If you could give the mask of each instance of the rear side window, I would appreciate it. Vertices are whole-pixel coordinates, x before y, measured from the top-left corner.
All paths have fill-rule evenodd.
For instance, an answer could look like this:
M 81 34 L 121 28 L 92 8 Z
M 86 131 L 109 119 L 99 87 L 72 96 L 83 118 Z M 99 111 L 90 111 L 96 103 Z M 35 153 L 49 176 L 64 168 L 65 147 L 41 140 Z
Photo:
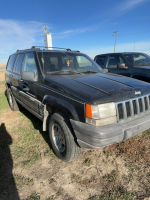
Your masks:
M 20 74 L 23 62 L 24 58 L 24 54 L 19 54 L 17 58 L 15 63 L 14 72 L 16 72 L 16 73 Z
M 106 61 L 106 56 L 98 56 L 96 59 L 96 63 L 103 68 L 104 67 L 105 59 Z
M 8 70 L 12 71 L 14 63 L 16 56 L 17 55 L 12 55 L 9 59 L 7 66 L 7 70 Z

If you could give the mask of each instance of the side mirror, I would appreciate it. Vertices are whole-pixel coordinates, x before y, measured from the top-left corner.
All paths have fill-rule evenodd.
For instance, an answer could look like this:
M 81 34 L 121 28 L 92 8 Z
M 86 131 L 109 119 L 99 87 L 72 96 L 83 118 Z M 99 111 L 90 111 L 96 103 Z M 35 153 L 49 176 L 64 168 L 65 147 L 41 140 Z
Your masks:
M 128 69 L 128 66 L 125 65 L 125 63 L 118 63 L 117 68 L 124 69 Z
M 108 69 L 104 69 L 102 70 L 106 73 L 108 73 Z
M 35 82 L 38 81 L 38 76 L 34 74 L 36 73 L 32 71 L 23 71 L 21 77 L 22 80 L 33 81 Z

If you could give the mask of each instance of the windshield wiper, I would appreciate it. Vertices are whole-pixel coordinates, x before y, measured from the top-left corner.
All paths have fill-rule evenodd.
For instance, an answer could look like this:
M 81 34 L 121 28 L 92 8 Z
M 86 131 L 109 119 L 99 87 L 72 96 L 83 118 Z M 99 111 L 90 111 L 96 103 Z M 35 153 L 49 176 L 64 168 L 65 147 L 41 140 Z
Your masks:
M 97 73 L 99 72 L 93 71 L 84 71 L 81 73 Z
M 81 74 L 80 72 L 76 72 L 71 70 L 63 70 L 59 71 L 47 72 L 49 74 L 56 74 L 54 73 L 59 74 L 64 74 L 68 73 Z

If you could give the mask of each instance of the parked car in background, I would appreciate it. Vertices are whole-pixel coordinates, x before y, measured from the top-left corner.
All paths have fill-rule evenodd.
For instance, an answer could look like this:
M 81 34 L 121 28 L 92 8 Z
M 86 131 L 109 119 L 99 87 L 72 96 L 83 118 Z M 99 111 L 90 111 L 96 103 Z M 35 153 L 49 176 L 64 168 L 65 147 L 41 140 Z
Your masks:
M 39 119 L 43 121 L 43 131 L 48 131 L 49 136 L 52 148 L 55 154 L 62 160 L 67 162 L 76 159 L 81 153 L 83 149 L 95 149 L 102 148 L 108 145 L 128 139 L 150 128 L 150 84 L 145 82 L 126 77 L 104 73 L 101 67 L 86 55 L 77 51 L 72 51 L 69 49 L 63 50 L 49 50 L 32 47 L 31 49 L 23 50 L 18 50 L 9 57 L 5 73 L 5 82 L 7 90 L 8 103 L 13 111 L 19 110 L 20 104 Z
M 123 53 L 112 53 L 97 55 L 95 56 L 94 61 L 100 66 L 104 69 L 107 69 L 108 71 L 108 72 L 130 77 L 145 81 L 150 82 L 150 56 L 147 55 L 147 54 L 135 52 L 128 52 L 130 53 L 125 52 Z

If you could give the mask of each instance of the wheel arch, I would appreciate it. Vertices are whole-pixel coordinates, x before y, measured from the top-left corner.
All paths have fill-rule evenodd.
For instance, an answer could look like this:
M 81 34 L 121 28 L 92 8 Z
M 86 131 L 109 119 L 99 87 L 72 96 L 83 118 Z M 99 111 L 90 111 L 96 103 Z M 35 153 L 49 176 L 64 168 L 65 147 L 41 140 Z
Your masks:
M 69 119 L 73 119 L 79 121 L 79 118 L 77 113 L 76 110 L 72 104 L 64 100 L 50 95 L 45 95 L 43 99 L 44 111 L 43 127 L 43 131 L 46 131 L 47 129 L 47 122 L 49 117 L 54 113 L 60 111 L 64 113 Z

